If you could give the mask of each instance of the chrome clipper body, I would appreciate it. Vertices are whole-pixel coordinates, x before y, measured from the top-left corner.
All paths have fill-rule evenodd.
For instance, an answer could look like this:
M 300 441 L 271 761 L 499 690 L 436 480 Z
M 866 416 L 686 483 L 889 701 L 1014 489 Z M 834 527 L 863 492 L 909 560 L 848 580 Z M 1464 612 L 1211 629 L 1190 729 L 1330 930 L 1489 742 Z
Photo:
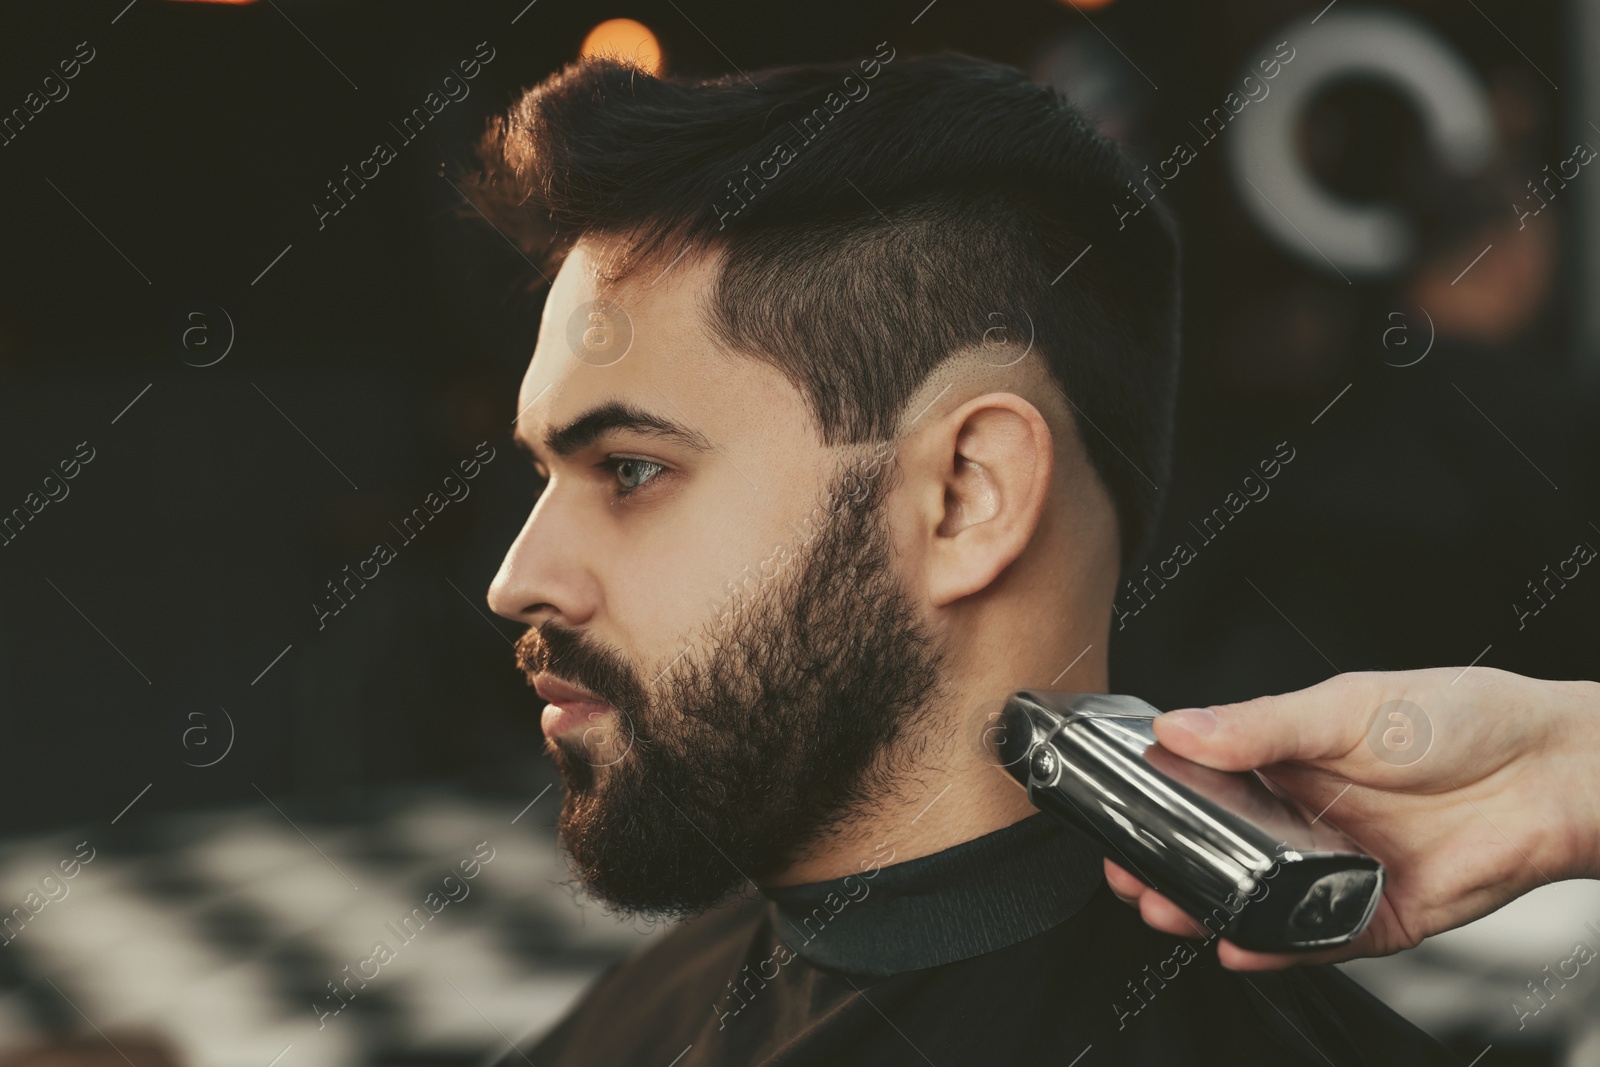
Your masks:
M 1251 951 L 1282 952 L 1324 948 L 1347 943 L 1364 930 L 1382 896 L 1383 866 L 1335 828 L 1269 789 L 1259 774 L 1222 772 L 1179 757 L 1157 743 L 1151 726 L 1158 710 L 1132 696 L 1024 690 L 1010 696 L 991 744 L 1003 767 L 1024 787 L 1035 806 L 1089 834 L 1114 861 L 1158 890 L 1213 932 Z

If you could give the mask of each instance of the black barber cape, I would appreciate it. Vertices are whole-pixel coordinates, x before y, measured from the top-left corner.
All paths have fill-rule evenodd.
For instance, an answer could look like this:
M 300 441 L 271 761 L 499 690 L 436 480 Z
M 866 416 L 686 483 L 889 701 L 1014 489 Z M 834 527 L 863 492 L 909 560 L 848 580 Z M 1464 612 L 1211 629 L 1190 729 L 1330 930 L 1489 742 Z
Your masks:
M 887 846 L 848 878 L 742 897 L 683 923 L 641 953 L 609 969 L 571 1013 L 533 1048 L 501 1058 L 503 1067 L 531 1062 L 535 1067 L 708 1067 L 712 1065 L 928 1067 L 1021 1064 L 1097 1067 L 1101 1065 L 1458 1065 L 1460 1060 L 1331 966 L 1304 966 L 1281 972 L 1235 973 L 1218 965 L 1213 943 L 1155 932 L 1105 887 L 1099 853 L 1086 837 L 1040 813 L 1004 829 L 929 856 L 895 863 Z

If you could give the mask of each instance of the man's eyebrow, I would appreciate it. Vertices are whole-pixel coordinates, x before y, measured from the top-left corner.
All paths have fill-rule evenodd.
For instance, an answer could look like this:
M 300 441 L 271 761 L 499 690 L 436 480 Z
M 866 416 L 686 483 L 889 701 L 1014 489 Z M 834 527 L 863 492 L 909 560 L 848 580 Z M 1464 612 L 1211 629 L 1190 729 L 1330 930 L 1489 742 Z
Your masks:
M 664 417 L 619 401 L 609 401 L 591 408 L 559 428 L 548 431 L 543 444 L 555 456 L 567 456 L 591 444 L 607 431 L 626 430 L 675 441 L 696 452 L 713 452 L 714 447 L 708 439 L 698 432 Z M 536 453 L 520 435 L 514 435 L 515 444 L 538 459 Z

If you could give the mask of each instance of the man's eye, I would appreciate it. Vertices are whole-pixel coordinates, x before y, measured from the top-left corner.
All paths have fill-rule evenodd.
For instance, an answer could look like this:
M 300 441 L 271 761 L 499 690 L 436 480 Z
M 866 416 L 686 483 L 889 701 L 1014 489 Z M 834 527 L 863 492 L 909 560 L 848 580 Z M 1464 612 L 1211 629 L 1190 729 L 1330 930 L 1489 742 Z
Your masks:
M 623 497 L 640 488 L 659 474 L 665 467 L 661 464 L 646 460 L 627 457 L 611 457 L 602 464 L 613 473 L 618 485 L 615 496 Z

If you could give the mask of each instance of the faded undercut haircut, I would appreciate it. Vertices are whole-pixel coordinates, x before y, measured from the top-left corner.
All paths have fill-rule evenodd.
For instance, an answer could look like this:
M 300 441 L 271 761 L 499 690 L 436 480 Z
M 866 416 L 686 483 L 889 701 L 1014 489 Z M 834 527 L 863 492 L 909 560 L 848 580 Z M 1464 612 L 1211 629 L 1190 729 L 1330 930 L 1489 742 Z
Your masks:
M 656 77 L 617 59 L 575 62 L 532 88 L 488 126 L 465 188 L 476 208 L 548 275 L 583 235 L 622 238 L 615 277 L 664 268 L 687 247 L 723 252 L 721 274 L 708 303 L 708 328 L 720 342 L 783 373 L 806 398 L 827 445 L 861 444 L 892 437 L 910 398 L 937 365 L 956 352 L 1004 339 L 1011 354 L 1030 343 L 1073 410 L 1080 441 L 1116 507 L 1124 574 L 1146 553 L 1169 469 L 1178 349 L 1177 239 L 1174 223 L 1162 207 L 1120 220 L 1117 208 L 1138 170 L 1058 92 L 1008 66 L 959 55 L 901 57 L 885 44 L 870 61 L 785 67 L 711 79 Z

